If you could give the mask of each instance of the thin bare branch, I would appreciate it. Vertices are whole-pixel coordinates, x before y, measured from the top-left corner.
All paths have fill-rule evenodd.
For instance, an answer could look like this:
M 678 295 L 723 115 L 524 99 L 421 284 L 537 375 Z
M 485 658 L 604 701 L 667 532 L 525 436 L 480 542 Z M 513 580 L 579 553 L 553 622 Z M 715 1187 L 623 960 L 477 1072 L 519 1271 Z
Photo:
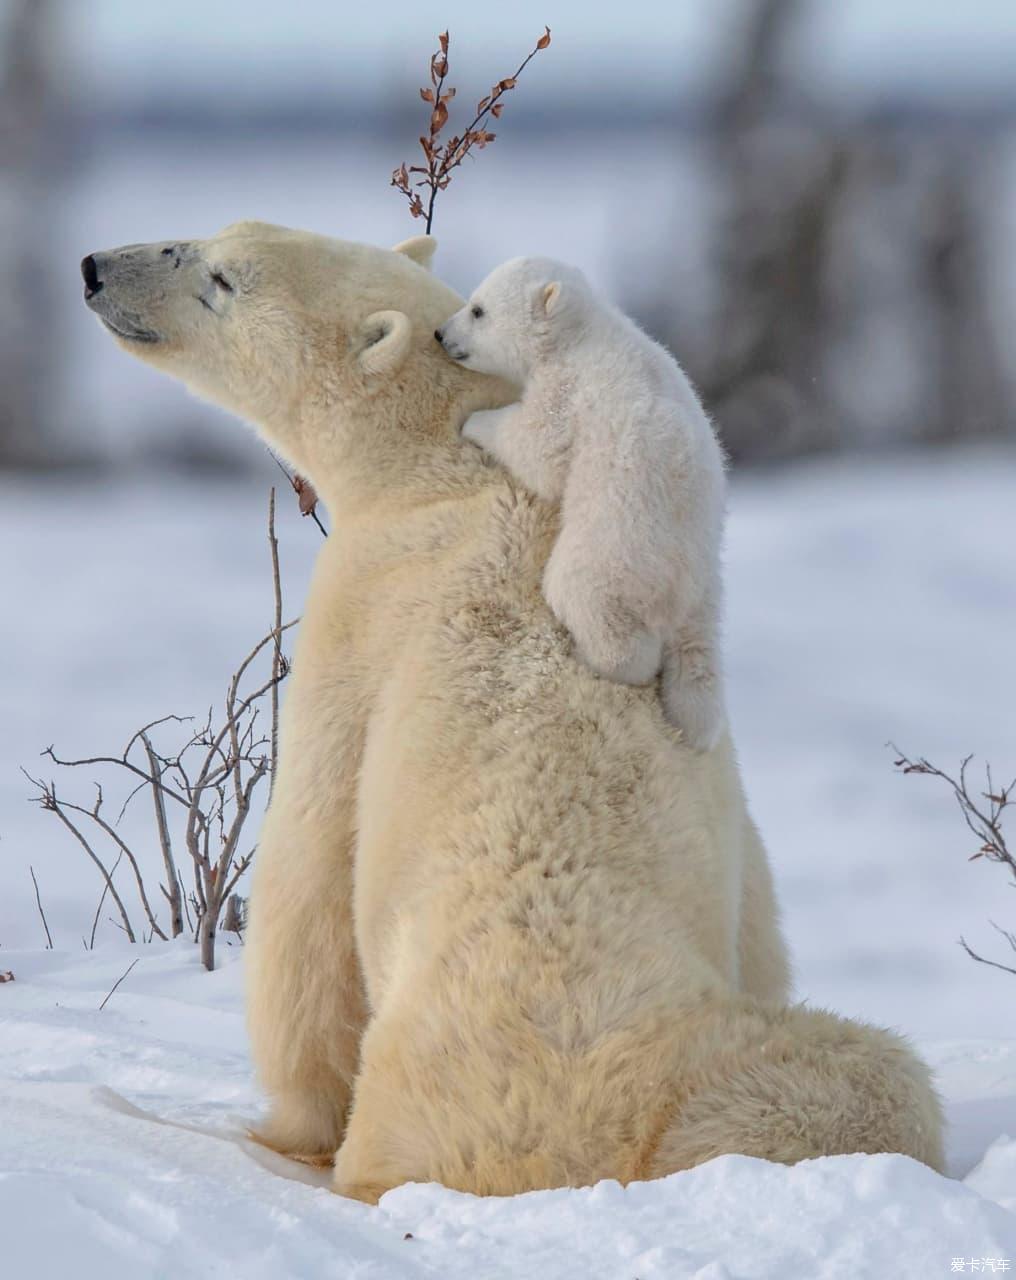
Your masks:
M 100 764 L 111 765 L 126 768 L 144 781 L 154 785 L 155 781 L 150 775 L 129 761 L 119 757 L 102 756 L 69 760 L 60 759 L 55 755 L 53 745 L 40 753 L 52 760 L 56 764 L 62 767 L 77 767 Z M 162 785 L 166 795 L 186 807 L 188 803 L 187 799 L 171 788 Z
M 37 880 L 34 872 L 34 868 L 30 864 L 30 872 L 35 892 L 37 906 L 44 928 L 47 939 L 47 949 L 53 949 L 53 944 L 52 939 L 42 904 L 40 892 Z
M 46 784 L 22 770 L 24 774 L 40 791 L 37 801 L 43 808 L 55 814 L 76 839 L 96 866 L 106 882 L 111 896 L 121 916 L 123 927 L 131 942 L 136 940 L 126 908 L 113 884 L 109 871 L 80 830 L 65 813 L 63 804 L 58 800 L 53 783 Z
M 193 717 L 182 717 L 171 714 L 152 721 L 138 729 L 132 736 L 125 747 L 123 753 L 124 759 L 128 756 L 135 743 L 149 734 L 151 730 L 164 724 L 172 722 L 181 724 L 193 722 Z
M 978 962 L 1001 970 L 1011 974 L 1016 975 L 1016 967 L 1006 965 L 983 956 L 974 951 L 962 936 L 959 940 L 959 944 L 973 960 Z
M 103 1000 L 99 1007 L 99 1011 L 101 1011 L 115 992 L 139 961 L 141 957 L 137 957 L 131 963 L 114 985 Z
M 283 658 L 281 650 L 282 596 L 278 542 L 275 529 L 275 490 L 273 486 L 270 491 L 268 522 L 268 536 L 271 558 L 274 609 L 273 620 L 274 640 L 272 664 L 272 683 L 270 691 L 271 705 L 271 755 L 269 789 L 269 799 L 276 779 L 278 761 L 279 697 L 279 685 L 281 678 Z M 249 727 L 253 730 L 254 720 L 252 716 Z
M 151 787 L 154 805 L 156 824 L 167 882 L 161 887 L 170 907 L 170 931 L 172 937 L 176 937 L 183 932 L 183 913 L 174 853 L 166 813 L 162 784 L 163 765 L 157 757 L 147 732 L 142 730 L 140 737 L 145 749 L 152 774 L 157 780 Z
M 94 950 L 96 932 L 101 912 L 109 887 L 108 883 L 103 885 L 102 891 L 93 920 L 90 937 L 87 949 Z M 118 857 L 112 868 L 110 875 L 110 880 L 114 876 L 122 858 L 122 852 Z
M 1012 795 L 1016 788 L 1016 779 L 998 792 L 994 789 L 990 767 L 986 769 L 987 790 L 977 799 L 971 792 L 967 780 L 967 771 L 973 757 L 969 755 L 962 760 L 958 778 L 953 777 L 921 756 L 914 761 L 890 742 L 890 747 L 896 754 L 895 766 L 905 774 L 916 774 L 936 777 L 945 782 L 952 791 L 966 825 L 980 845 L 971 856 L 971 860 L 982 857 L 1006 865 L 1016 882 L 1016 856 L 1009 849 L 1002 828 L 1002 815 L 1013 803 Z
M 181 894 L 186 920 L 188 930 L 192 933 L 194 932 L 194 923 L 191 917 L 190 910 L 190 903 L 188 897 L 184 891 L 182 877 L 178 871 L 177 876 L 177 881 Z
M 249 853 L 234 863 L 233 873 L 224 886 L 223 895 L 227 900 L 233 892 L 239 880 L 251 864 L 256 850 L 252 849 Z
M 60 802 L 68 809 L 79 812 L 91 818 L 99 827 L 119 848 L 121 857 L 126 857 L 133 871 L 141 903 L 149 924 L 162 940 L 168 940 L 166 935 L 158 924 L 148 899 L 142 874 L 135 855 L 118 833 L 101 815 L 102 795 L 101 787 L 97 786 L 97 796 L 95 807 L 90 811 L 69 802 Z M 110 880 L 115 872 L 115 865 Z

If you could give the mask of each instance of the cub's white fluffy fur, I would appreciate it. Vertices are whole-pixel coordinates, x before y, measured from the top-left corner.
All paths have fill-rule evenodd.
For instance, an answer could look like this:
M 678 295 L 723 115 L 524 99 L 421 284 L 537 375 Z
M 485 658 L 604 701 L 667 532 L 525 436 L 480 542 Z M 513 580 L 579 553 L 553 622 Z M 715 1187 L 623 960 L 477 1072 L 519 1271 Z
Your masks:
M 544 595 L 558 619 L 570 630 L 583 661 L 604 676 L 626 684 L 645 684 L 661 672 L 665 712 L 697 750 L 715 747 L 724 723 L 719 660 L 720 553 L 725 485 L 723 453 L 696 393 L 676 361 L 620 311 L 596 295 L 580 271 L 552 259 L 516 258 L 495 269 L 438 334 L 448 354 L 476 371 L 500 375 L 524 386 L 520 404 L 473 414 L 463 434 L 493 454 L 525 485 L 548 500 L 561 502 L 561 528 L 543 580 Z

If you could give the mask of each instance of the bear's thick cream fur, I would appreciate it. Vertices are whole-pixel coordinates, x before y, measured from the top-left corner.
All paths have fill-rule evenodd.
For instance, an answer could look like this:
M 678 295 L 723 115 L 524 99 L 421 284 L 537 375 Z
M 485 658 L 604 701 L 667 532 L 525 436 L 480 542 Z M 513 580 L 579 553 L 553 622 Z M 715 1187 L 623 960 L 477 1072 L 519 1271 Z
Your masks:
M 335 1190 L 367 1201 L 410 1179 L 486 1194 L 657 1176 L 733 1151 L 785 1161 L 841 1151 L 897 1151 L 940 1165 L 939 1110 L 924 1067 L 895 1035 L 786 1003 L 787 967 L 765 853 L 747 811 L 729 736 L 708 754 L 692 753 L 665 721 L 655 691 L 606 682 L 578 663 L 540 593 L 541 572 L 556 534 L 556 513 L 457 437 L 470 411 L 507 404 L 512 390 L 451 364 L 432 334 L 462 303 L 421 265 L 432 245 L 415 240 L 396 253 L 254 224 L 240 224 L 205 242 L 129 247 L 93 259 L 102 290 L 89 301 L 127 349 L 252 420 L 316 485 L 333 519 L 305 608 L 283 718 L 281 763 L 256 862 L 247 958 L 249 1022 L 257 1070 L 272 1103 L 261 1138 L 291 1156 L 335 1161 Z

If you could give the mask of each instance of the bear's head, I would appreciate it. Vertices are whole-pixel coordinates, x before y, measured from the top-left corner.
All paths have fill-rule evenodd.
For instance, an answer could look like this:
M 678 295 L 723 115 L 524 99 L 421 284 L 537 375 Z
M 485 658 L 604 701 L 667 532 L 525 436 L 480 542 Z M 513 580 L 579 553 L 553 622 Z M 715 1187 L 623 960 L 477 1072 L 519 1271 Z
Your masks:
M 473 371 L 502 377 L 524 384 L 536 362 L 550 357 L 581 334 L 597 311 L 590 305 L 591 289 L 580 271 L 563 263 L 542 257 L 518 257 L 498 266 L 482 281 L 465 304 L 434 334 L 450 358 Z
M 82 263 L 86 303 L 126 351 L 183 381 L 194 392 L 251 421 L 330 500 L 338 500 L 343 480 L 373 476 L 382 485 L 396 464 L 403 472 L 433 448 L 468 452 L 457 443 L 458 430 L 472 409 L 507 403 L 509 389 L 450 364 L 433 337 L 436 327 L 461 305 L 461 299 L 427 270 L 436 243 L 429 237 L 412 238 L 391 251 L 254 222 L 240 222 L 205 240 L 132 245 L 86 257 Z

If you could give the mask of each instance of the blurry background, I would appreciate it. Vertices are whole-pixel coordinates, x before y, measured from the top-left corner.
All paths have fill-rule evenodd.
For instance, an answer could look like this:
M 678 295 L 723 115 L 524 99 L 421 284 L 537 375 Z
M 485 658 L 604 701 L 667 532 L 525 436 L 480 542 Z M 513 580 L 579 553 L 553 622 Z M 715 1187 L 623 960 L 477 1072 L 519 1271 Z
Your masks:
M 51 816 L 31 810 L 18 769 L 53 740 L 70 755 L 110 751 L 143 722 L 170 711 L 202 712 L 271 613 L 262 519 L 271 466 L 245 430 L 121 353 L 82 306 L 78 261 L 86 252 L 131 242 L 204 236 L 236 218 L 257 218 L 383 244 L 422 231 L 388 181 L 399 161 L 414 163 L 425 112 L 418 95 L 439 28 L 451 29 L 451 75 L 461 112 L 516 66 L 548 23 L 554 36 L 510 96 L 494 143 L 437 201 L 438 271 L 464 292 L 501 259 L 533 251 L 574 260 L 679 356 L 699 386 L 735 462 L 728 547 L 728 664 L 735 729 L 753 805 L 772 850 L 804 995 L 920 1031 L 1016 1033 L 1016 978 L 973 964 L 954 944 L 961 931 L 991 953 L 990 916 L 1013 928 L 1013 898 L 999 869 L 972 864 L 957 814 L 927 780 L 894 777 L 886 739 L 949 766 L 972 750 L 1016 774 L 1012 664 L 1016 627 L 1016 225 L 1016 8 L 1007 0 L 936 6 L 914 0 L 719 0 L 696 4 L 517 3 L 484 11 L 450 0 L 432 15 L 401 1 L 355 8 L 320 2 L 0 0 L 0 535 L 5 613 L 0 652 L 0 948 L 40 942 L 27 864 L 38 872 L 58 946 L 78 945 L 98 898 L 98 880 Z M 287 590 L 295 612 L 320 535 L 287 506 L 280 527 Z

